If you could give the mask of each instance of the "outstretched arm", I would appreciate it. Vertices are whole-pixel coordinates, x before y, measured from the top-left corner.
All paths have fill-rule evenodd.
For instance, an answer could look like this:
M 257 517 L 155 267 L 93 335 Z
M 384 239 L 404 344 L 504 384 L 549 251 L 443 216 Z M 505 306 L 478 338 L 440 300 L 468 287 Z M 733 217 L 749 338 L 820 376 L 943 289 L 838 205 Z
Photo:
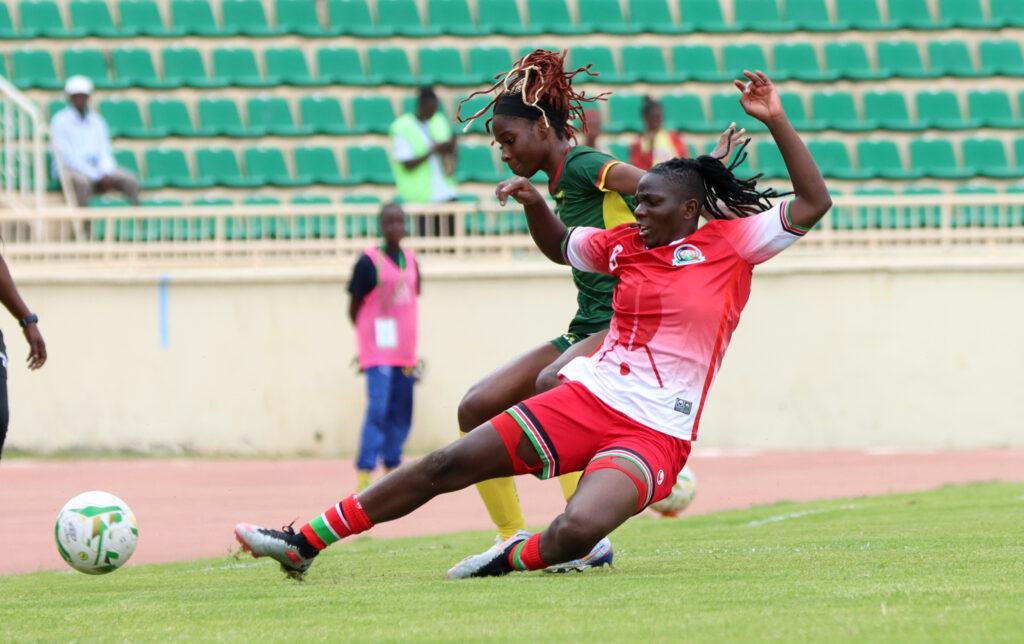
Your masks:
M 562 257 L 561 244 L 567 232 L 566 226 L 550 209 L 543 197 L 528 179 L 521 177 L 514 177 L 501 182 L 496 189 L 496 196 L 503 207 L 510 198 L 523 205 L 531 235 L 538 247 L 551 261 L 561 264 L 566 263 Z
M 831 206 L 832 202 L 823 178 L 817 165 L 804 143 L 787 118 L 775 87 L 763 72 L 743 71 L 749 82 L 733 81 L 742 93 L 740 102 L 746 112 L 766 125 L 778 146 L 791 178 L 795 196 L 789 203 L 787 212 L 793 224 L 809 229 L 821 219 Z

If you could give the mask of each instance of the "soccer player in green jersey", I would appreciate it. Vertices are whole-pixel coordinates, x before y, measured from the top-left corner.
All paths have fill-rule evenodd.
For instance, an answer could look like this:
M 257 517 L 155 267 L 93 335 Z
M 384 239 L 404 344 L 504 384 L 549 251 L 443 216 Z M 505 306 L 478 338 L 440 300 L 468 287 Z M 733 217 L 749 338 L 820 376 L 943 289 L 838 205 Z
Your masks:
M 470 95 L 494 94 L 493 100 L 477 113 L 460 121 L 473 120 L 493 110 L 486 126 L 501 149 L 501 159 L 517 176 L 530 177 L 541 170 L 548 176 L 548 191 L 555 203 L 555 214 L 568 226 L 610 228 L 633 221 L 633 196 L 644 171 L 584 145 L 575 145 L 575 135 L 579 130 L 572 122 L 578 119 L 584 132 L 587 120 L 582 104 L 600 99 L 605 95 L 587 96 L 573 88 L 572 79 L 580 73 L 593 75 L 588 66 L 567 72 L 564 68 L 565 53 L 537 49 L 521 59 L 493 87 Z M 573 358 L 589 354 L 599 347 L 608 329 L 612 311 L 612 295 L 617 279 L 609 275 L 572 270 L 577 293 L 577 310 L 565 333 L 524 353 L 472 386 L 458 406 L 458 422 L 464 434 L 524 399 L 558 385 L 557 372 Z M 504 540 L 525 529 L 525 521 L 511 477 L 482 482 L 476 485 L 499 532 L 499 540 Z M 713 155 L 723 157 L 746 132 L 730 128 L 723 134 Z M 610 546 L 605 539 L 580 565 L 605 563 L 611 559 Z M 559 478 L 566 501 L 573 495 L 581 474 L 572 472 Z

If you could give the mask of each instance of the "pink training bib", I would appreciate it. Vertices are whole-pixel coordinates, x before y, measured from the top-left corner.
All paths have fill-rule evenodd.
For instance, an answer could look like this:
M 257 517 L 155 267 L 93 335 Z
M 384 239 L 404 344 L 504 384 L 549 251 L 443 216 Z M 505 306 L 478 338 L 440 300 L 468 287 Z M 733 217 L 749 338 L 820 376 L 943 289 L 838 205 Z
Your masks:
M 365 368 L 376 366 L 414 366 L 417 361 L 416 345 L 418 318 L 418 295 L 416 291 L 418 276 L 414 252 L 402 249 L 402 267 L 392 261 L 382 249 L 373 246 L 364 251 L 374 264 L 377 272 L 377 285 L 364 299 L 356 318 L 356 326 L 360 367 Z

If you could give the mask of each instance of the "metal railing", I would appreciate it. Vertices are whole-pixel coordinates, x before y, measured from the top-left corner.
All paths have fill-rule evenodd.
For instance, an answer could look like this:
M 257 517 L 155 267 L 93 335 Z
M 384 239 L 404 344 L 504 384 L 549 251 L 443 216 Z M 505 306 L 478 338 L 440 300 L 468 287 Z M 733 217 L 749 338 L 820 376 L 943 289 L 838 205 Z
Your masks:
M 0 77 L 0 175 L 0 196 L 5 206 L 13 209 L 42 208 L 45 203 L 46 177 L 46 164 L 45 143 L 46 125 L 37 106 L 20 91 L 4 78 Z

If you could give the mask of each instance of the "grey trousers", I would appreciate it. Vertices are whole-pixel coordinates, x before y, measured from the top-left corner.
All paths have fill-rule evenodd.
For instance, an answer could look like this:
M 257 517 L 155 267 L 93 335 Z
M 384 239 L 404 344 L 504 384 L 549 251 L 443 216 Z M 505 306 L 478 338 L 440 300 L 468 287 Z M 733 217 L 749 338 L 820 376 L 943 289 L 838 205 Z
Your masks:
M 117 167 L 110 175 L 116 190 L 121 191 L 134 206 L 139 204 L 139 184 L 137 179 L 133 174 Z M 77 205 L 83 207 L 87 205 L 88 201 L 99 189 L 99 183 L 92 181 L 82 173 L 73 169 L 68 169 L 75 193 Z

